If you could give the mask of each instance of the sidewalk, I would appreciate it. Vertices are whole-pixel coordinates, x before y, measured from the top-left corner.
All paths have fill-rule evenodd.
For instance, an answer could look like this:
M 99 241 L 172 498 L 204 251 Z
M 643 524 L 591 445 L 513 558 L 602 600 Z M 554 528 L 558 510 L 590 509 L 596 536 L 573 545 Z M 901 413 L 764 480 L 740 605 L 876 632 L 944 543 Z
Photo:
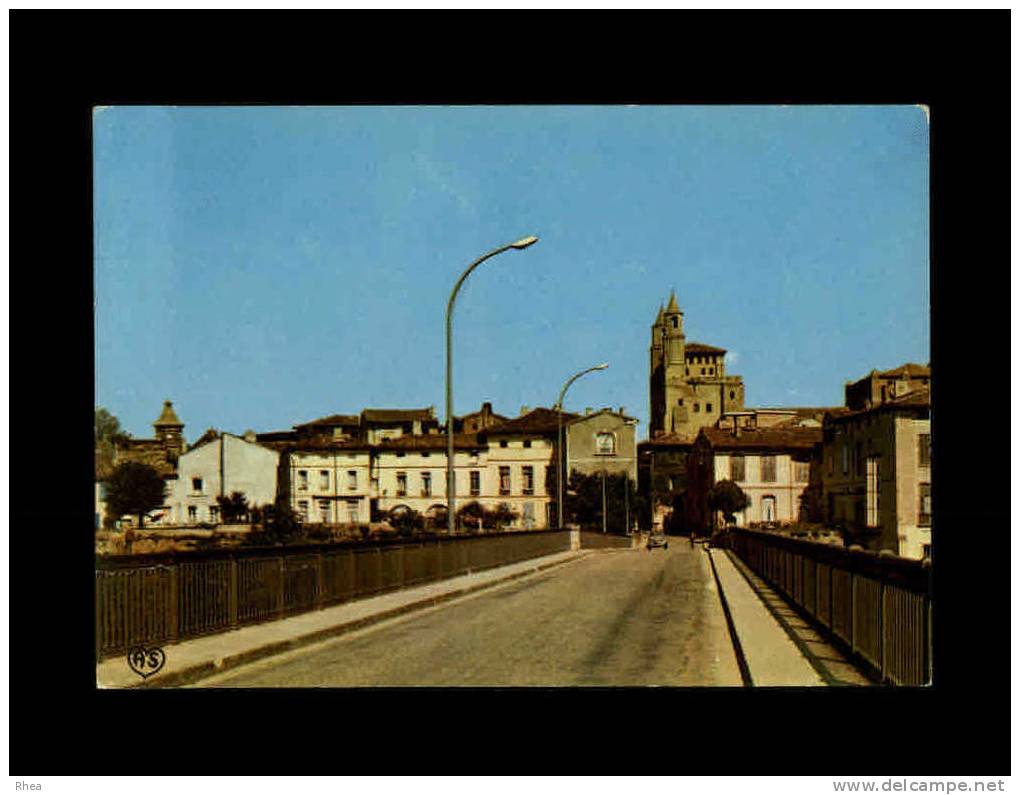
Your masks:
M 718 576 L 747 665 L 753 687 L 826 686 L 825 682 L 787 633 L 772 615 L 724 550 L 720 549 L 710 550 L 706 548 Z
M 258 624 L 165 646 L 166 663 L 160 671 L 144 680 L 127 665 L 126 654 L 111 658 L 97 664 L 97 688 L 173 687 L 187 684 L 216 673 L 272 655 L 352 631 L 416 610 L 437 604 L 591 555 L 591 549 L 560 553 L 342 604 L 275 621 Z

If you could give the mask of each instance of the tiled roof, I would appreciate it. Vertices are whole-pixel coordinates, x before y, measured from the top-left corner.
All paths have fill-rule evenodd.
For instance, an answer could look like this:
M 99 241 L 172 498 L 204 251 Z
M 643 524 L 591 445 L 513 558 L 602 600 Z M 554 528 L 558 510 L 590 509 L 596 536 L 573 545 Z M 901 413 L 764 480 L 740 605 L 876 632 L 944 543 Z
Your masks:
M 930 377 L 931 372 L 929 367 L 909 362 L 898 367 L 882 372 L 877 373 L 878 376 L 887 378 L 896 377 Z
M 492 426 L 484 431 L 486 433 L 503 435 L 537 433 L 554 433 L 558 430 L 559 414 L 556 410 L 539 407 L 520 417 Z M 571 420 L 577 418 L 579 415 L 564 411 L 562 417 L 564 426 Z
M 293 426 L 297 429 L 302 429 L 317 426 L 327 426 L 331 427 L 338 426 L 360 425 L 360 419 L 358 415 L 335 414 Z
M 671 290 L 670 299 L 666 311 L 668 313 L 678 313 L 680 312 L 675 294 L 675 291 Z
M 822 428 L 766 428 L 754 430 L 741 430 L 737 436 L 731 430 L 709 427 L 702 429 L 699 435 L 705 438 L 713 449 L 753 449 L 757 450 L 774 449 L 778 450 L 801 449 L 810 449 L 822 441 Z
M 210 428 L 204 433 L 189 447 L 189 451 L 197 448 L 217 439 L 220 433 L 214 429 Z
M 725 353 L 727 349 L 696 342 L 687 342 L 685 345 L 685 351 L 692 353 Z
M 826 420 L 838 420 L 886 410 L 906 409 L 913 408 L 919 409 L 930 408 L 930 387 L 922 387 L 877 404 L 869 408 L 855 410 L 843 407 L 829 411 L 826 415 Z
M 405 422 L 417 420 L 430 420 L 435 419 L 431 407 L 422 409 L 364 409 L 361 415 L 362 419 L 369 422 Z
M 407 435 L 391 439 L 380 440 L 374 447 L 379 450 L 410 451 L 420 450 L 425 451 L 441 451 L 447 449 L 447 436 L 443 434 L 425 434 L 423 435 Z M 485 448 L 484 444 L 479 442 L 476 434 L 458 434 L 454 433 L 454 449 L 466 449 Z

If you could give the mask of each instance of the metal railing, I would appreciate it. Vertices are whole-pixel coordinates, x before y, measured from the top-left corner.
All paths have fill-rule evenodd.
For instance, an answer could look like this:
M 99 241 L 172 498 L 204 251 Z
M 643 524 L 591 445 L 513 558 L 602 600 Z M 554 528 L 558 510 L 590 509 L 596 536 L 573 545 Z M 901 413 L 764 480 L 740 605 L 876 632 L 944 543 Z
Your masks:
M 925 685 L 932 681 L 932 666 L 930 565 L 926 562 L 810 542 L 751 530 L 737 529 L 728 532 L 726 545 L 757 574 L 778 590 L 804 614 L 826 630 L 833 639 L 884 681 L 900 685 Z
M 325 607 L 360 598 L 569 550 L 570 531 L 550 530 L 407 541 L 186 552 L 157 555 L 113 556 L 96 559 L 95 629 L 97 661 L 140 645 L 170 643 Z

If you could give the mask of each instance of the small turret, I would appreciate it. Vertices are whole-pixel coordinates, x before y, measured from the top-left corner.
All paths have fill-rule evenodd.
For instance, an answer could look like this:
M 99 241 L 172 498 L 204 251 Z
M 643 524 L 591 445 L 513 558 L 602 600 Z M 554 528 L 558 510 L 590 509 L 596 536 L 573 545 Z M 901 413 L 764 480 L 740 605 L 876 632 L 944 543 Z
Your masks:
M 178 455 L 184 451 L 184 441 L 182 433 L 184 425 L 179 419 L 174 411 L 171 400 L 165 400 L 161 414 L 153 424 L 156 438 L 161 441 L 168 452 Z

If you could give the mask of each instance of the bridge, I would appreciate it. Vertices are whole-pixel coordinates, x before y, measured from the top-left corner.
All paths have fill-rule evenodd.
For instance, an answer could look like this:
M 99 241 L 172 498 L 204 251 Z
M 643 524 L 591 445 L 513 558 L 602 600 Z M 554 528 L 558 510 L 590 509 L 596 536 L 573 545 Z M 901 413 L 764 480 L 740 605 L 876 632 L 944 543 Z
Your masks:
M 99 559 L 96 572 L 97 681 L 101 687 L 444 686 L 863 686 L 877 682 L 914 686 L 931 681 L 931 604 L 928 567 L 922 563 L 749 531 L 733 531 L 721 547 L 671 537 L 668 549 L 646 550 L 640 538 L 554 530 L 350 545 L 255 549 Z M 158 670 L 134 671 L 125 660 L 130 651 L 158 647 L 164 656 Z

